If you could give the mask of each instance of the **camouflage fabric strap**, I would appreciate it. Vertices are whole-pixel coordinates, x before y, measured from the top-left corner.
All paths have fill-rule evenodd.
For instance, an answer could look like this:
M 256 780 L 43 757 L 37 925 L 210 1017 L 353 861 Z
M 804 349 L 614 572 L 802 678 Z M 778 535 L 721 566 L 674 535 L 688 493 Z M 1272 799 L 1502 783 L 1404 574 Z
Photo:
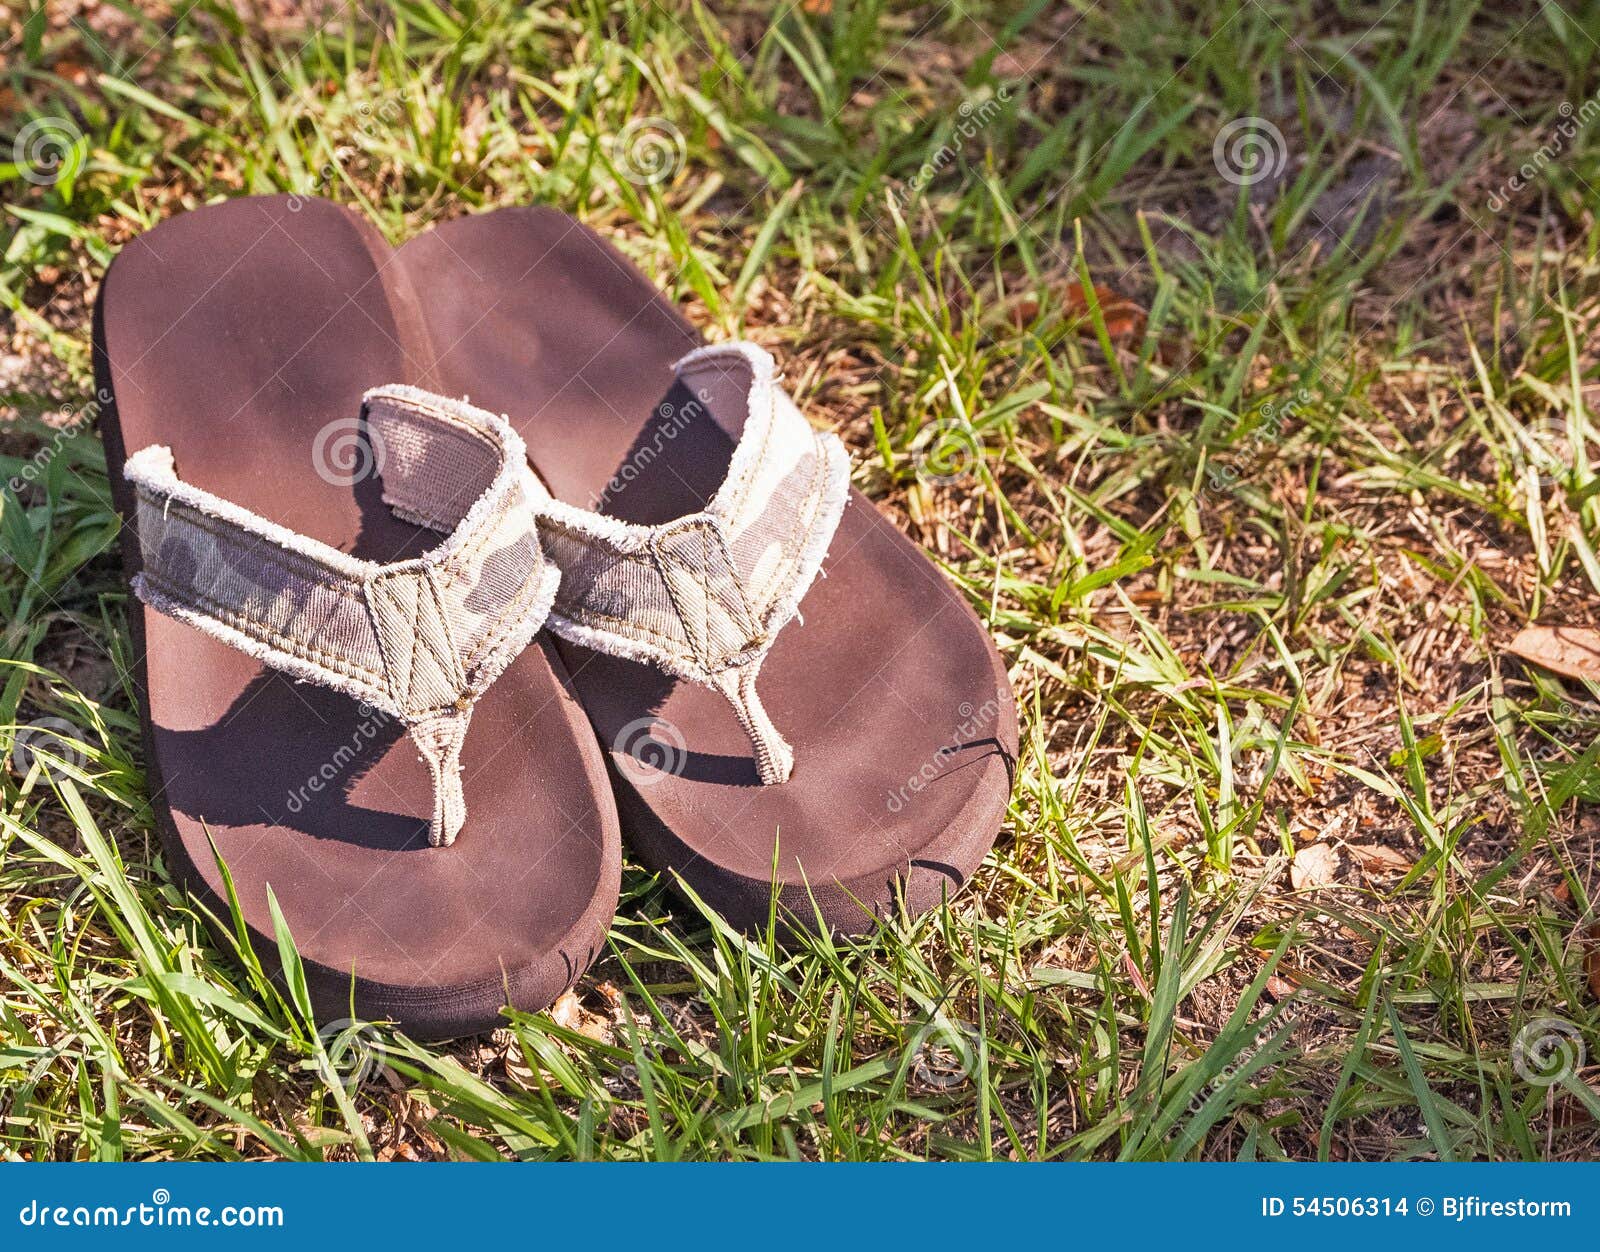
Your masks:
M 395 716 L 407 726 L 434 778 L 435 800 L 429 835 L 435 847 L 452 843 L 466 819 L 459 757 L 476 700 L 531 640 L 549 612 L 560 576 L 541 551 L 531 500 L 542 492 L 533 479 L 522 440 L 503 418 L 402 385 L 367 392 L 362 420 L 374 466 L 382 476 L 385 501 L 398 516 L 448 536 L 422 557 L 386 563 L 362 560 L 279 525 L 180 480 L 171 449 L 156 444 L 129 456 L 123 471 L 137 493 L 136 527 L 143 567 L 133 586 L 143 602 L 296 678 L 329 687 Z
M 658 665 L 668 673 L 712 687 L 726 698 L 751 742 L 762 784 L 784 783 L 795 766 L 793 750 L 774 725 L 757 695 L 756 678 L 779 630 L 794 617 L 822 562 L 849 495 L 849 462 L 838 438 L 813 429 L 778 385 L 773 357 L 752 343 L 736 342 L 699 349 L 674 367 L 701 407 L 714 402 L 726 424 L 725 408 L 742 408 L 742 426 L 723 482 L 704 510 L 660 525 L 636 525 L 545 497 L 535 504 L 546 554 L 563 573 L 548 627 L 560 636 L 602 652 Z

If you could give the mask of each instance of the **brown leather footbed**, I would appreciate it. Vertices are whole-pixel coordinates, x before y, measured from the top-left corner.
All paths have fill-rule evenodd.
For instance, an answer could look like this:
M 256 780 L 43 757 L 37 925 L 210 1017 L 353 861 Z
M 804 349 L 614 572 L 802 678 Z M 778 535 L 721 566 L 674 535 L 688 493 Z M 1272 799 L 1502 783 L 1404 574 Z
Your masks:
M 468 821 L 454 847 L 427 847 L 432 780 L 405 730 L 345 696 L 291 680 L 194 629 L 129 602 L 151 789 L 171 869 L 216 911 L 223 909 L 222 879 L 207 840 L 208 828 L 237 885 L 254 946 L 269 964 L 276 960 L 267 889 L 275 893 L 304 960 L 319 1015 L 390 1019 L 420 1038 L 443 1038 L 493 1027 L 504 1004 L 537 1011 L 570 986 L 602 946 L 619 890 L 620 841 L 603 760 L 559 660 L 546 642 L 528 647 L 478 703 L 462 757 Z M 428 338 L 389 246 L 353 213 L 322 202 L 273 197 L 236 200 L 175 218 L 127 245 L 106 276 L 96 309 L 95 354 L 100 393 L 113 397 L 103 424 L 116 501 L 125 520 L 132 516 L 132 493 L 119 471 L 126 454 L 153 443 L 171 445 L 182 478 L 294 530 L 364 558 L 386 561 L 420 554 L 442 538 L 396 519 L 381 502 L 378 479 L 337 486 L 315 472 L 312 444 L 326 422 L 356 417 L 366 388 L 428 376 Z M 130 533 L 122 544 L 129 577 L 139 570 L 139 547 Z
M 676 874 L 738 926 L 760 926 L 768 916 L 776 867 L 780 904 L 803 924 L 816 918 L 838 931 L 862 932 L 903 895 L 912 912 L 930 908 L 973 873 L 998 834 L 1009 796 L 1018 740 L 1015 706 L 1003 664 L 976 615 L 919 550 L 858 493 L 853 493 L 819 578 L 801 604 L 802 618 L 782 629 L 758 679 L 762 699 L 797 754 L 793 778 L 779 786 L 758 786 L 750 745 L 721 695 L 639 663 L 611 658 L 563 641 L 557 645 L 601 744 L 608 749 L 625 834 L 645 864 Z M 398 253 L 427 319 L 434 366 L 419 384 L 508 415 L 527 441 L 531 462 L 559 498 L 591 508 L 626 463 L 637 469 L 607 498 L 607 511 L 635 522 L 667 521 L 700 508 L 720 484 L 742 415 L 713 400 L 713 422 L 673 422 L 689 395 L 672 382 L 671 362 L 701 344 L 701 338 L 627 261 L 587 229 L 551 209 L 507 209 L 445 223 L 408 241 Z M 650 774 L 641 786 L 617 767 L 619 733 L 652 714 L 678 728 L 688 749 L 676 775 Z

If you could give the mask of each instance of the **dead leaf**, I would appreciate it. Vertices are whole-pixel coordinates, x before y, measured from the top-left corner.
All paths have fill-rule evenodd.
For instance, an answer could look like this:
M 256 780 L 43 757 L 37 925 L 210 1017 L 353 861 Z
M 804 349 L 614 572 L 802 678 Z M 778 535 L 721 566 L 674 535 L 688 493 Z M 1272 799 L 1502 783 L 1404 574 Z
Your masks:
M 1371 844 L 1347 845 L 1348 850 L 1366 871 L 1376 873 L 1383 872 L 1401 874 L 1409 873 L 1414 867 L 1414 863 L 1402 853 L 1382 845 Z
M 1108 335 L 1114 342 L 1125 342 L 1142 338 L 1146 321 L 1146 313 L 1136 303 L 1108 286 L 1097 284 L 1093 286 L 1094 300 L 1098 306 Z M 1095 333 L 1090 303 L 1080 282 L 1067 287 L 1065 295 L 1065 310 L 1070 318 L 1080 323 L 1080 333 L 1091 336 Z
M 1040 309 L 1040 303 L 1038 299 L 1031 295 L 1024 294 L 1012 303 L 1010 311 L 1012 324 L 1019 329 L 1023 329 L 1032 323 L 1038 316 Z
M 1302 848 L 1296 854 L 1290 867 L 1290 879 L 1292 888 L 1298 890 L 1331 884 L 1339 866 L 1339 860 L 1332 847 L 1326 843 L 1315 843 Z
M 78 86 L 83 86 L 88 82 L 90 70 L 87 66 L 71 58 L 63 58 L 56 61 L 51 68 L 52 72 L 64 80 Z
M 1294 983 L 1275 974 L 1268 977 L 1266 984 L 1266 990 L 1269 996 L 1275 1001 L 1282 1001 L 1293 995 L 1297 989 Z
M 559 998 L 549 1011 L 554 1022 L 565 1029 L 576 1031 L 580 1028 L 582 1017 L 581 1009 L 577 997 L 572 991 L 568 991 Z
M 807 13 L 814 16 L 825 16 L 831 13 L 833 6 L 833 0 L 802 0 L 802 9 Z
M 1586 968 L 1591 993 L 1600 1000 L 1600 923 L 1589 927 L 1586 960 Z
M 1507 651 L 1523 660 L 1565 677 L 1600 681 L 1600 631 L 1585 628 L 1562 626 L 1529 626 L 1521 631 L 1507 647 Z
M 1124 969 L 1139 990 L 1146 998 L 1150 998 L 1151 993 L 1145 980 L 1130 954 L 1124 953 L 1123 958 Z
M 592 1040 L 605 1045 L 610 1045 L 614 1043 L 614 1036 L 605 1018 L 590 1015 L 586 1017 L 578 1028 L 579 1033 Z

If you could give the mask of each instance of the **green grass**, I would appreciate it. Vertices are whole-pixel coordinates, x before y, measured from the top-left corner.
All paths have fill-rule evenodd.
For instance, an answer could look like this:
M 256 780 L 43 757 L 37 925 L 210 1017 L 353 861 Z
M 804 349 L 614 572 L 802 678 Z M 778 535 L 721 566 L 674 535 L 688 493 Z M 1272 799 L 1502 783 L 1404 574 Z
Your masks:
M 0 136 L 43 136 L 53 169 L 0 164 L 1 404 L 0 619 L 0 1148 L 21 1157 L 1140 1158 L 1572 1158 L 1600 1144 L 1596 989 L 1586 973 L 1599 820 L 1600 689 L 1523 669 L 1502 647 L 1528 621 L 1600 622 L 1596 343 L 1600 343 L 1600 117 L 1600 4 L 1267 0 L 989 5 L 401 2 L 261 28 L 219 3 L 97 4 L 73 20 L 7 0 Z M 712 336 L 746 334 L 774 347 L 808 410 L 850 444 L 857 482 L 931 552 L 993 628 L 1023 706 L 1024 747 L 1006 830 L 971 888 L 944 910 L 851 944 L 742 938 L 632 870 L 607 954 L 556 1013 L 513 1017 L 492 1037 L 429 1049 L 372 1026 L 328 1030 L 236 944 L 219 945 L 166 875 L 148 811 L 104 458 L 94 434 L 87 310 L 116 248 L 165 216 L 224 196 L 273 191 L 324 195 L 358 206 L 398 240 L 448 215 L 537 200 L 575 213 L 617 242 Z M 1266 166 L 1239 164 L 1218 135 L 1238 118 L 1265 119 Z M 1294 885 L 1290 860 L 1319 840 L 1335 852 L 1334 882 Z M 1574 1065 L 1527 1045 L 1559 1028 Z M 654 151 L 667 161 L 659 182 L 627 174 Z

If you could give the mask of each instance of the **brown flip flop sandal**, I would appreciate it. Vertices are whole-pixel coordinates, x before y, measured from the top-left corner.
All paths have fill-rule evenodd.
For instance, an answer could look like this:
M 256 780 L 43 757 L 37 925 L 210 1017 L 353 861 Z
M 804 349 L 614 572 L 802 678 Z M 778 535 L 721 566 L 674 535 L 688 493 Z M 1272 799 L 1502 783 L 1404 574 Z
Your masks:
M 775 882 L 789 923 L 861 933 L 903 899 L 913 912 L 933 907 L 977 868 L 1003 822 L 1018 743 L 1015 705 L 1004 666 L 980 621 L 925 556 L 848 484 L 848 461 L 836 438 L 813 431 L 776 383 L 771 357 L 751 344 L 710 347 L 624 258 L 579 223 L 548 209 L 511 209 L 455 220 L 407 242 L 399 255 L 424 307 L 436 368 L 419 383 L 508 415 L 554 499 L 542 507 L 541 535 L 563 578 L 550 621 L 580 699 L 609 754 L 624 831 L 645 863 L 676 875 L 735 924 L 750 928 L 767 921 Z
M 538 541 L 523 443 L 509 425 L 397 385 L 426 371 L 415 303 L 385 242 L 354 214 L 317 200 L 241 199 L 176 217 L 126 246 L 104 278 L 95 313 L 95 355 L 113 489 L 127 528 L 124 563 L 142 605 L 129 606 L 153 803 L 171 870 L 226 921 L 224 860 L 257 953 L 275 966 L 274 896 L 297 944 L 318 1016 L 392 1020 L 419 1038 L 446 1038 L 494 1027 L 504 1005 L 540 1010 L 574 982 L 602 945 L 618 898 L 621 843 L 602 759 L 554 654 L 533 640 L 559 579 Z

